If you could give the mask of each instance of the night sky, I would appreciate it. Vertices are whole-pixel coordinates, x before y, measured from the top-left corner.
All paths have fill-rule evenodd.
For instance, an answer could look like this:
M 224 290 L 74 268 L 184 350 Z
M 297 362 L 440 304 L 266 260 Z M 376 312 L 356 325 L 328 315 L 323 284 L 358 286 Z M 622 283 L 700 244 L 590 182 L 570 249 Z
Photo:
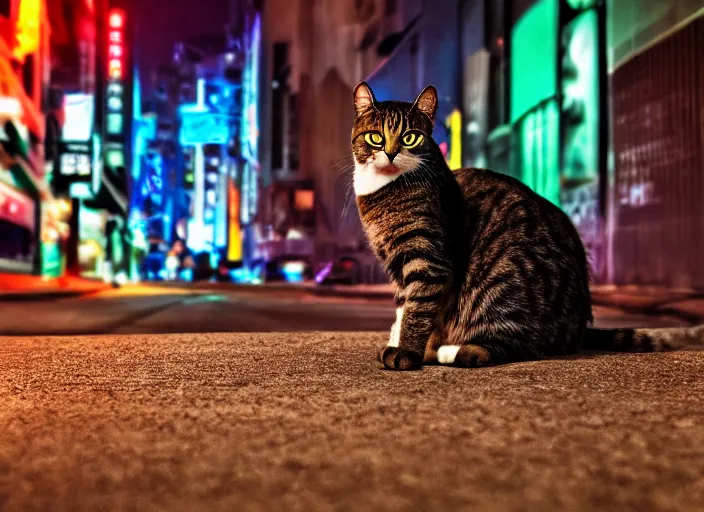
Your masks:
M 137 57 L 140 69 L 143 91 L 146 96 L 152 88 L 153 74 L 160 64 L 168 64 L 171 60 L 174 44 L 181 40 L 204 34 L 223 34 L 224 25 L 228 19 L 228 6 L 231 0 L 139 0 L 134 2 L 136 14 L 136 33 Z

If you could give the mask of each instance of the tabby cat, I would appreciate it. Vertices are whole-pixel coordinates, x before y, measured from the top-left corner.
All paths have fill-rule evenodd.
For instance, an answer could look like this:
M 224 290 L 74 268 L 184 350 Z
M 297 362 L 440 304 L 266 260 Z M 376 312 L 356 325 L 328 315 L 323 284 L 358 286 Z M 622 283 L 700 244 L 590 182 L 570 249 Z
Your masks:
M 386 368 L 402 370 L 418 369 L 424 364 L 447 364 L 464 367 L 478 367 L 575 353 L 581 348 L 623 351 L 659 351 L 704 339 L 704 327 L 677 329 L 593 329 L 588 264 L 584 246 L 568 217 L 557 207 L 515 179 L 489 170 L 469 168 L 451 173 L 436 143 L 431 138 L 438 101 L 435 87 L 427 86 L 412 104 L 395 101 L 378 102 L 367 83 L 360 83 L 353 91 L 356 116 L 351 138 L 355 162 L 354 187 L 359 214 L 371 246 L 396 286 L 396 320 L 391 329 L 390 340 L 379 356 Z

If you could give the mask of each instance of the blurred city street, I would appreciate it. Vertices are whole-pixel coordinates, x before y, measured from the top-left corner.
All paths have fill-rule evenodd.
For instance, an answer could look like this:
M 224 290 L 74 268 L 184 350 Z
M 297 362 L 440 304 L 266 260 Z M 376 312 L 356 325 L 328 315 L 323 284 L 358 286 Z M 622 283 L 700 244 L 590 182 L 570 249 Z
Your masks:
M 207 332 L 284 332 L 307 331 L 387 331 L 395 318 L 394 307 L 390 300 L 353 298 L 341 296 L 319 296 L 302 287 L 275 288 L 229 285 L 217 286 L 161 285 L 146 284 L 104 290 L 82 296 L 59 299 L 23 301 L 11 301 L 0 303 L 0 335 L 145 334 Z M 686 325 L 684 320 L 673 317 L 624 312 L 619 309 L 598 306 L 594 309 L 598 326 L 667 326 Z

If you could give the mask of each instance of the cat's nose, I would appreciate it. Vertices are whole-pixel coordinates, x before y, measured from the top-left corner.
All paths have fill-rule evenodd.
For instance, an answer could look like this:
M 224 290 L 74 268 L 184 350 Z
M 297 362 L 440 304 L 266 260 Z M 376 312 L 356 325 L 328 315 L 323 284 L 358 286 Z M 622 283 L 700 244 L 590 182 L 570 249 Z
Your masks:
M 390 163 L 393 163 L 394 157 L 395 159 L 396 154 L 392 154 L 392 153 L 385 152 L 388 158 Z

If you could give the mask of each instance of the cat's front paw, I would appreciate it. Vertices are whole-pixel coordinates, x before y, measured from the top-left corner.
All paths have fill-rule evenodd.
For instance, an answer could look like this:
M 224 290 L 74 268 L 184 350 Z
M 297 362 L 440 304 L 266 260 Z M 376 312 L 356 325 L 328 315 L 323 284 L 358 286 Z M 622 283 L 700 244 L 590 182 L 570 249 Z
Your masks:
M 400 347 L 386 346 L 381 353 L 381 361 L 386 369 L 395 370 L 416 370 L 421 368 L 423 360 L 423 354 L 418 354 L 409 350 Z

